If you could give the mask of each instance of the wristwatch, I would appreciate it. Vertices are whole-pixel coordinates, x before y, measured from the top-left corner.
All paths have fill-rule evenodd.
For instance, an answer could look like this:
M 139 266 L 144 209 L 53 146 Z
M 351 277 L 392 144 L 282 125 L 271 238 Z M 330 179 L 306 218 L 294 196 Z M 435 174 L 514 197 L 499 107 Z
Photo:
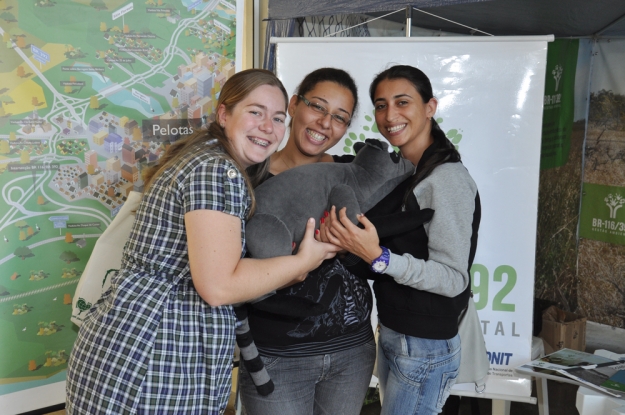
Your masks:
M 373 260 L 370 268 L 373 272 L 381 274 L 385 272 L 390 262 L 390 251 L 386 247 L 380 246 L 382 250 L 382 254 L 377 258 Z

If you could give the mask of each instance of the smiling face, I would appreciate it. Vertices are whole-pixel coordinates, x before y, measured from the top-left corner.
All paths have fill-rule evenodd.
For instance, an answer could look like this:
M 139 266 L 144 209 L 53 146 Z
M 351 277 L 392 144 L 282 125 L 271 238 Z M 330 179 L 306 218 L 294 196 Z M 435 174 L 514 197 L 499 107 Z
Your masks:
M 376 88 L 374 96 L 375 119 L 380 133 L 393 145 L 399 147 L 403 155 L 417 165 L 411 156 L 416 156 L 420 157 L 424 150 L 432 143 L 430 118 L 436 113 L 437 102 L 434 97 L 425 104 L 421 96 L 412 83 L 405 79 L 386 79 L 380 82 Z
M 263 161 L 276 151 L 284 136 L 286 115 L 285 111 L 286 103 L 283 93 L 279 88 L 268 85 L 261 85 L 235 106 L 229 114 L 223 104 L 219 106 L 217 113 L 219 123 L 224 126 L 225 132 L 232 145 L 235 155 L 244 168 Z
M 289 104 L 289 114 L 292 118 L 292 122 L 288 146 L 296 146 L 299 152 L 307 156 L 319 156 L 335 145 L 344 135 L 349 126 L 337 123 L 329 114 L 334 114 L 340 115 L 347 119 L 351 118 L 354 107 L 354 98 L 349 89 L 334 82 L 328 81 L 323 81 L 316 84 L 314 88 L 304 94 L 305 98 L 313 104 L 317 104 L 325 108 L 329 113 L 324 116 L 310 108 L 300 99 L 296 96 L 292 97 Z

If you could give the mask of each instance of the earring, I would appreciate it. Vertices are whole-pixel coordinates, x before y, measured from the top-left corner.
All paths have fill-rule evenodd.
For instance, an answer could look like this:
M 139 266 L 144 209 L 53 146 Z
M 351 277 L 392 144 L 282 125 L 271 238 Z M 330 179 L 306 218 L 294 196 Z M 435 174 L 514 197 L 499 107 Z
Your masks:
M 225 124 L 224 123 L 220 123 L 221 128 L 224 128 L 225 126 Z

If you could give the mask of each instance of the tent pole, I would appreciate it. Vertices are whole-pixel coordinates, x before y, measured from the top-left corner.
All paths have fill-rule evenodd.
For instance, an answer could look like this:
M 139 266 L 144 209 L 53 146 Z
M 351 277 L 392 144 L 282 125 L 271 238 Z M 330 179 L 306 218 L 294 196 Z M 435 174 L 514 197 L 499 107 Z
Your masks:
M 604 32 L 608 30 L 612 27 L 619 23 L 625 19 L 625 15 L 623 15 L 618 18 L 594 34 L 594 36 L 602 36 Z
M 253 0 L 253 63 L 253 68 L 261 68 L 260 59 L 260 28 L 261 24 L 260 11 L 260 0 Z
M 412 10 L 412 6 L 407 6 L 405 11 L 406 17 L 406 25 L 405 36 L 407 37 L 411 37 L 411 30 Z
M 579 255 L 580 235 L 579 237 L 581 222 L 581 216 L 583 193 L 585 169 L 586 153 L 586 149 L 588 137 L 589 115 L 590 109 L 590 102 L 592 86 L 592 82 L 595 60 L 595 53 L 598 46 L 598 41 L 597 37 L 593 37 L 591 50 L 587 88 L 586 111 L 585 116 L 584 135 L 582 145 L 581 175 L 580 192 L 580 199 L 578 207 L 578 217 L 576 233 L 576 257 L 575 274 L 578 279 L 579 277 Z M 579 292 L 579 283 L 576 288 Z

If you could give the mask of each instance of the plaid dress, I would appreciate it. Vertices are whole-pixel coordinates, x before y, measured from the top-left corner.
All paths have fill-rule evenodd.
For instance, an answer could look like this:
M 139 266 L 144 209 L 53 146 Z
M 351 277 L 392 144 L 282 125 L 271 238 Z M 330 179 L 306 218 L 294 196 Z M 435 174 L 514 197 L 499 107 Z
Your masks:
M 210 209 L 224 212 L 241 218 L 242 257 L 245 250 L 244 220 L 249 206 L 249 197 L 244 180 L 236 167 L 208 145 L 202 145 L 177 166 L 161 174 L 146 193 L 137 212 L 132 232 L 125 248 L 122 269 L 113 280 L 111 288 L 89 313 L 81 327 L 68 364 L 66 409 L 68 414 L 223 414 L 231 391 L 231 369 L 235 338 L 236 319 L 231 306 L 212 307 L 203 300 L 194 288 L 189 270 L 188 251 L 184 225 L 184 213 L 198 209 Z

